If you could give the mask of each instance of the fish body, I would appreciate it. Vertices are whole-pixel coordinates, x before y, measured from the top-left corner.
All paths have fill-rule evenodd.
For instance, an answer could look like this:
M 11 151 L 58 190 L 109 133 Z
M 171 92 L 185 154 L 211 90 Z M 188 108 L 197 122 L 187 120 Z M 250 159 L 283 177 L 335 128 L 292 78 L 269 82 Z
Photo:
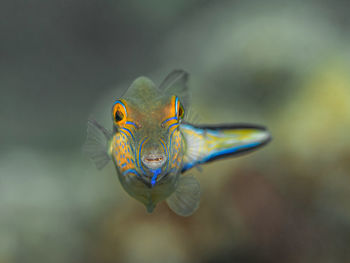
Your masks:
M 127 193 L 145 205 L 148 211 L 152 212 L 158 202 L 166 200 L 170 208 L 179 215 L 186 216 L 190 215 L 198 208 L 200 197 L 200 187 L 198 182 L 194 177 L 181 175 L 186 171 L 196 166 L 230 155 L 234 155 L 255 149 L 267 143 L 270 139 L 270 134 L 264 127 L 253 125 L 221 125 L 217 126 L 195 125 L 186 122 L 185 113 L 188 106 L 188 88 L 187 84 L 188 74 L 181 70 L 175 70 L 168 75 L 159 87 L 146 77 L 140 77 L 135 80 L 122 98 L 118 98 L 112 107 L 113 131 L 109 131 L 93 120 L 89 120 L 87 141 L 85 145 L 85 150 L 88 155 L 95 163 L 98 168 L 103 168 L 110 160 L 114 162 L 120 182 Z

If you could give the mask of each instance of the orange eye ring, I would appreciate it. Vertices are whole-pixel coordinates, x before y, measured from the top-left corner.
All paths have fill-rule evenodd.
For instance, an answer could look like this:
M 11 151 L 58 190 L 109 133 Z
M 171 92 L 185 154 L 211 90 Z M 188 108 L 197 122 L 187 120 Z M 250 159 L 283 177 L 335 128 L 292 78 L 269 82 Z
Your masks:
M 180 99 L 176 96 L 172 96 L 171 99 L 170 103 L 166 106 L 164 112 L 166 117 L 164 119 L 160 125 L 163 128 L 168 127 L 168 128 L 173 126 L 177 124 L 178 125 L 180 121 L 184 118 L 185 112 L 183 106 L 179 100 Z
M 119 125 L 121 126 L 125 125 L 127 114 L 126 106 L 122 100 L 118 100 L 114 103 L 113 110 L 113 117 L 114 123 Z

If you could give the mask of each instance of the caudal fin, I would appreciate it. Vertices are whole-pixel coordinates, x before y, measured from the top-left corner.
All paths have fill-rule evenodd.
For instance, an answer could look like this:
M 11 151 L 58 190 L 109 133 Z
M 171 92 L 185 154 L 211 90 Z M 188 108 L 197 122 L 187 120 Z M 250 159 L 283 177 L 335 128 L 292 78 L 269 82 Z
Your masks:
M 197 165 L 209 162 L 217 159 L 240 154 L 242 153 L 249 152 L 266 144 L 271 140 L 270 134 L 265 127 L 247 124 L 231 125 L 207 126 L 195 126 L 188 124 L 182 124 L 181 127 L 182 134 L 184 135 L 186 143 L 186 150 L 182 172 L 183 172 Z

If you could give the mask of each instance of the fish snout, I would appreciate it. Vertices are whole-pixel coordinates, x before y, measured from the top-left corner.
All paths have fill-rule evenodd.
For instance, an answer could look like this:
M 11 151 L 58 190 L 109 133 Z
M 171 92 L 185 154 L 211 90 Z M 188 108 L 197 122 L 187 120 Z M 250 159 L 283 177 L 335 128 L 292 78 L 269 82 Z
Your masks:
M 166 156 L 164 154 L 160 153 L 150 153 L 143 155 L 142 158 L 141 157 L 143 164 L 150 169 L 156 169 L 161 167 L 165 164 L 166 160 Z

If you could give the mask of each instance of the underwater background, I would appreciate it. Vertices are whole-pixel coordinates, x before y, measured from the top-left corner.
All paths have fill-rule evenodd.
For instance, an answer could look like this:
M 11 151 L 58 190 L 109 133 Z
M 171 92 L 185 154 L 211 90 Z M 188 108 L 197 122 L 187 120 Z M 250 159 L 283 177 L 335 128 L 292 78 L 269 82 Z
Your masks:
M 1 0 L 0 5 L 0 136 L 0 263 L 25 262 L 127 262 L 204 262 L 285 262 L 350 262 L 350 37 L 349 1 L 267 1 L 219 1 L 181 0 L 177 1 L 45 0 Z M 187 173 L 195 176 L 201 183 L 202 194 L 200 207 L 195 214 L 187 218 L 177 216 L 163 203 L 157 206 L 153 214 L 148 214 L 142 204 L 129 197 L 121 187 L 112 163 L 99 172 L 81 151 L 86 136 L 86 122 L 91 114 L 107 127 L 111 127 L 111 105 L 139 75 L 149 76 L 158 85 L 172 69 L 182 68 L 189 72 L 192 95 L 191 109 L 200 117 L 197 123 L 212 124 L 242 122 L 266 125 L 272 133 L 273 142 L 258 151 L 241 157 L 222 160 L 202 166 L 202 171 L 193 170 Z

